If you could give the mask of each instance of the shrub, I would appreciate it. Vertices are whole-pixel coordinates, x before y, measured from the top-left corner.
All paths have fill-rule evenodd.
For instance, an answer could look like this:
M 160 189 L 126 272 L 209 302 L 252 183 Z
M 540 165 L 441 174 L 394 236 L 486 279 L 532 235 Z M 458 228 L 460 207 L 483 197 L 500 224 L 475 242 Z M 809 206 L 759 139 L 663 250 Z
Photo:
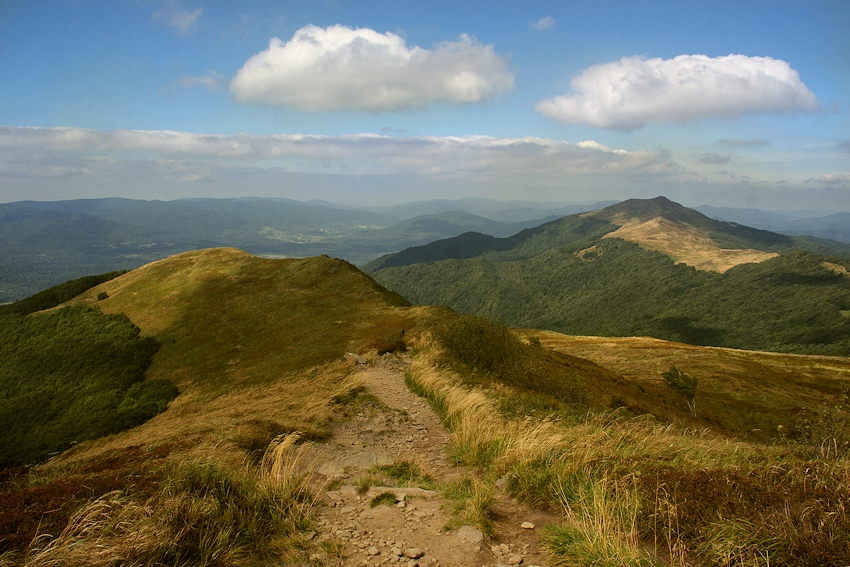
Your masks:
M 695 407 L 695 395 L 698 382 L 698 378 L 682 373 L 674 366 L 671 366 L 669 370 L 663 373 L 662 376 L 666 384 L 680 395 L 685 398 L 689 409 L 692 415 L 696 416 Z
M 518 389 L 541 393 L 569 403 L 586 403 L 586 390 L 576 375 L 548 358 L 545 351 L 539 345 L 539 341 L 527 344 L 522 341 L 504 324 L 493 322 L 483 317 L 471 315 L 463 315 L 454 319 L 437 331 L 436 337 L 443 349 L 443 362 L 450 365 L 470 382 L 496 381 Z

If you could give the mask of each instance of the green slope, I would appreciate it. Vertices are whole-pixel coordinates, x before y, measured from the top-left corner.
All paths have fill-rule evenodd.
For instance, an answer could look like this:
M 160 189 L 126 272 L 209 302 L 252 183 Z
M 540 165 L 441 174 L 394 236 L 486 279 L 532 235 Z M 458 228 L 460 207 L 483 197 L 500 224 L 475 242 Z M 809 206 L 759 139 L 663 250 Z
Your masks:
M 645 335 L 693 344 L 813 354 L 850 355 L 850 278 L 823 265 L 828 261 L 847 268 L 850 260 L 803 251 L 791 252 L 759 264 L 743 264 L 721 274 L 674 263 L 669 257 L 616 238 L 600 238 L 615 227 L 602 218 L 568 217 L 506 239 L 483 239 L 471 234 L 379 259 L 366 267 L 378 281 L 416 303 L 446 305 L 460 312 L 483 315 L 516 326 L 547 329 L 569 334 L 616 336 Z M 770 233 L 719 223 L 676 205 L 677 221 L 745 242 L 749 247 L 774 237 Z M 653 215 L 658 204 L 642 202 L 637 214 Z M 779 236 L 778 248 L 799 248 L 791 237 Z

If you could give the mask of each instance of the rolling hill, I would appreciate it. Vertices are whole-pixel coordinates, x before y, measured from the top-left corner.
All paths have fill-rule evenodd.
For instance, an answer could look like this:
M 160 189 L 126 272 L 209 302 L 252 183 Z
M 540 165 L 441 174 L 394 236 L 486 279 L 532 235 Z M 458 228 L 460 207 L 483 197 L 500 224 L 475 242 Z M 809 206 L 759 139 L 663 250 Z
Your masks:
M 650 200 L 631 200 L 594 212 L 570 216 L 501 239 L 470 233 L 380 258 L 363 267 L 378 281 L 416 303 L 446 305 L 462 313 L 476 313 L 517 326 L 552 330 L 573 335 L 636 336 L 644 335 L 694 344 L 815 354 L 850 355 L 850 281 L 847 245 L 830 241 L 787 236 L 714 220 L 661 197 Z

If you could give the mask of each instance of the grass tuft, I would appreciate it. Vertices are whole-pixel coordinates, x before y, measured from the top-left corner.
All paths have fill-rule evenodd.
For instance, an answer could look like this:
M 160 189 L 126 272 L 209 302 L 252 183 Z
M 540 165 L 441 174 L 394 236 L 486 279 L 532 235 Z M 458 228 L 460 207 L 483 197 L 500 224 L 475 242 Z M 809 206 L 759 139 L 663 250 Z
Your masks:
M 396 502 L 396 495 L 392 492 L 388 491 L 384 491 L 374 497 L 370 502 L 370 507 L 373 508 L 383 504 L 390 505 L 394 505 Z
M 55 539 L 45 534 L 36 539 L 25 564 L 34 567 L 51 567 L 63 565 L 195 566 L 246 566 L 276 559 L 290 551 L 297 534 L 310 528 L 312 522 L 309 511 L 315 497 L 308 487 L 306 478 L 296 474 L 298 452 L 294 448 L 296 434 L 274 439 L 256 470 L 231 471 L 210 462 L 192 461 L 167 467 L 160 492 L 146 500 L 141 500 L 130 491 L 114 491 L 94 500 L 74 515 L 65 529 Z
M 494 527 L 492 506 L 494 502 L 494 490 L 491 484 L 470 476 L 466 476 L 448 484 L 442 490 L 444 496 L 452 502 L 452 516 L 445 529 L 454 529 L 464 525 L 470 525 L 475 526 L 482 530 L 485 534 L 492 535 Z

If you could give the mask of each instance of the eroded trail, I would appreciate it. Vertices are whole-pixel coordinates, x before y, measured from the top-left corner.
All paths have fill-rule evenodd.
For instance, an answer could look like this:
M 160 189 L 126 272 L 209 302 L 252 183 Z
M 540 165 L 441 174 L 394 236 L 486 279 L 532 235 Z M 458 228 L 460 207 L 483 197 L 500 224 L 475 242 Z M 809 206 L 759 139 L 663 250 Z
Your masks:
M 545 565 L 545 560 L 537 545 L 537 529 L 528 527 L 529 523 L 538 527 L 552 520 L 550 516 L 519 505 L 501 492 L 496 492 L 494 533 L 490 538 L 474 527 L 464 526 L 446 529 L 451 520 L 452 503 L 443 497 L 440 488 L 474 473 L 451 462 L 446 451 L 450 436 L 426 401 L 412 393 L 404 384 L 405 361 L 392 357 L 385 357 L 370 365 L 364 365 L 358 377 L 377 402 L 358 406 L 351 418 L 336 425 L 330 442 L 310 445 L 308 457 L 319 478 L 328 481 L 325 497 L 316 510 L 319 538 L 326 550 L 340 550 L 343 556 L 337 563 L 347 566 L 398 564 L 426 566 L 452 566 Z M 413 482 L 411 488 L 375 487 L 377 466 L 414 462 L 433 482 Z M 372 499 L 383 491 L 393 491 L 397 501 L 372 506 Z M 362 492 L 367 484 L 373 485 L 368 491 Z M 364 481 L 372 473 L 371 482 Z

